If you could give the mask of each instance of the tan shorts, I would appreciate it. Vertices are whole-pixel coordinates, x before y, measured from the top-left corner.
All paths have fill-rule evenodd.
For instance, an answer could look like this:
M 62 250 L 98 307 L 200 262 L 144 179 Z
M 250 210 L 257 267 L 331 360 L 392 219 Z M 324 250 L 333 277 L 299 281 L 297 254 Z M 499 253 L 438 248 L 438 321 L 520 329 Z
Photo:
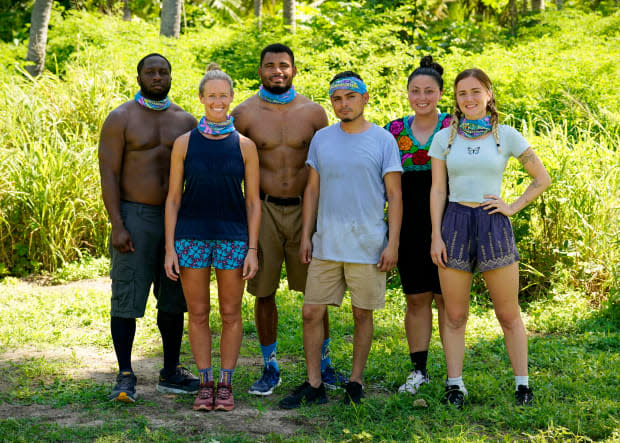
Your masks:
M 304 304 L 320 304 L 340 306 L 347 286 L 350 292 L 352 305 L 361 309 L 374 310 L 382 309 L 385 305 L 386 273 L 379 271 L 375 264 L 346 263 L 313 258 L 310 264 L 304 299 Z
M 274 294 L 279 285 L 283 261 L 285 263 L 289 290 L 304 291 L 308 269 L 308 265 L 300 262 L 299 255 L 302 221 L 302 204 L 287 206 L 278 205 L 262 200 L 262 208 L 261 223 L 258 242 L 258 271 L 255 277 L 247 283 L 248 292 L 258 297 L 266 297 Z

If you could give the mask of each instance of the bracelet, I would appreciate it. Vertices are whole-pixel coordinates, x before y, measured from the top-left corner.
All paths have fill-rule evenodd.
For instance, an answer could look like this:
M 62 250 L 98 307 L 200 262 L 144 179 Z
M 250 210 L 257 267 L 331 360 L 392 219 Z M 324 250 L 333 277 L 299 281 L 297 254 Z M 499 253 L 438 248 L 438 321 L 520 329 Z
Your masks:
M 256 250 L 259 248 L 253 247 L 248 247 L 248 250 Z

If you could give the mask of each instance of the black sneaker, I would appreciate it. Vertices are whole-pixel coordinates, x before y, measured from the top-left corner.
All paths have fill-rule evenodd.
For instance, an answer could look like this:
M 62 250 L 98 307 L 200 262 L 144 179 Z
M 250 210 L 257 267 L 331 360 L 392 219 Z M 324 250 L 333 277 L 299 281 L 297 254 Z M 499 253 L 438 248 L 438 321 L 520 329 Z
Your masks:
M 519 407 L 524 405 L 527 406 L 532 405 L 534 397 L 532 390 L 530 387 L 523 385 L 519 385 L 515 394 L 516 403 Z
M 361 399 L 364 398 L 363 389 L 362 385 L 360 383 L 352 381 L 348 381 L 345 386 L 344 403 L 348 404 L 352 403 L 359 404 L 361 403 Z
M 165 374 L 164 369 L 160 370 L 159 381 L 156 388 L 160 393 L 175 394 L 193 394 L 198 392 L 200 382 L 199 378 L 195 376 L 186 368 L 178 365 L 174 373 L 169 375 Z
M 465 399 L 465 392 L 462 391 L 458 385 L 447 385 L 445 389 L 446 389 L 445 394 L 444 403 L 453 405 L 455 407 L 460 409 L 464 405 Z
M 325 387 L 323 383 L 317 388 L 311 386 L 307 380 L 303 384 L 294 389 L 290 395 L 282 399 L 279 403 L 279 407 L 283 409 L 296 409 L 303 405 L 318 404 L 322 404 L 327 403 L 328 400 L 326 394 Z
M 133 372 L 127 371 L 122 371 L 117 376 L 116 383 L 109 396 L 109 400 L 114 401 L 120 401 L 129 403 L 133 403 L 137 400 L 138 396 L 136 392 L 136 387 L 137 379 Z

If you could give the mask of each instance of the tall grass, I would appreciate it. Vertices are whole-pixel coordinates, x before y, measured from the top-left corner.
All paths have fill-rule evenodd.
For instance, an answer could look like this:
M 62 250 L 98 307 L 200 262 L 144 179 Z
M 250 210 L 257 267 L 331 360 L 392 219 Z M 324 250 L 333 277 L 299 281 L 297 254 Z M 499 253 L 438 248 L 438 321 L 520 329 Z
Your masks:
M 194 115 L 201 113 L 195 88 L 208 61 L 217 61 L 236 79 L 235 105 L 254 93 L 257 86 L 256 66 L 261 47 L 280 39 L 295 49 L 299 74 L 295 81 L 296 89 L 330 109 L 324 87 L 334 73 L 344 69 L 358 70 L 368 83 L 372 94 L 367 116 L 378 125 L 409 112 L 404 85 L 407 76 L 427 50 L 409 48 L 394 35 L 396 29 L 385 16 L 374 26 L 371 21 L 362 29 L 351 29 L 354 41 L 326 21 L 317 20 L 293 37 L 266 26 L 261 33 L 245 25 L 191 32 L 174 41 L 159 38 L 156 26 L 140 22 L 139 29 L 112 17 L 99 17 L 83 12 L 58 17 L 51 33 L 48 66 L 57 75 L 47 73 L 37 80 L 30 79 L 16 66 L 25 49 L 4 44 L 1 59 L 9 63 L 0 69 L 0 210 L 0 274 L 22 274 L 39 270 L 52 270 L 85 254 L 97 256 L 104 254 L 108 227 L 100 196 L 96 152 L 100 127 L 109 111 L 131 97 L 136 89 L 134 66 L 140 56 L 157 50 L 171 58 L 173 69 L 172 99 Z M 451 107 L 451 79 L 460 68 L 478 66 L 488 71 L 496 84 L 501 107 L 508 123 L 522 129 L 549 169 L 554 184 L 541 198 L 512 219 L 522 257 L 523 287 L 532 298 L 547 292 L 552 285 L 559 284 L 600 297 L 616 285 L 619 258 L 619 175 L 620 109 L 615 79 L 620 72 L 620 54 L 612 42 L 617 40 L 620 14 L 605 17 L 548 12 L 538 25 L 522 31 L 521 42 L 503 40 L 501 34 L 479 54 L 454 46 L 435 54 L 446 67 L 446 91 L 440 106 L 444 109 Z M 530 182 L 516 161 L 508 167 L 504 190 L 506 200 L 513 200 Z M 600 36 L 584 35 L 579 26 L 600 27 Z M 592 61 L 588 51 L 597 53 L 598 63 Z M 565 61 L 570 60 L 570 71 L 566 70 Z
M 512 218 L 523 266 L 524 281 L 522 287 L 531 295 L 538 295 L 549 290 L 552 284 L 561 284 L 580 289 L 596 297 L 605 294 L 617 284 L 618 264 L 620 260 L 620 157 L 616 149 L 620 141 L 620 136 L 598 132 L 588 126 L 580 128 L 577 136 L 570 136 L 566 122 L 560 123 L 552 121 L 530 121 L 521 123 L 532 146 L 544 160 L 552 179 L 552 186 L 535 202 Z M 518 161 L 512 161 L 507 170 L 507 197 L 510 201 L 523 191 L 530 182 Z M 538 136 L 529 131 L 534 125 L 544 128 Z

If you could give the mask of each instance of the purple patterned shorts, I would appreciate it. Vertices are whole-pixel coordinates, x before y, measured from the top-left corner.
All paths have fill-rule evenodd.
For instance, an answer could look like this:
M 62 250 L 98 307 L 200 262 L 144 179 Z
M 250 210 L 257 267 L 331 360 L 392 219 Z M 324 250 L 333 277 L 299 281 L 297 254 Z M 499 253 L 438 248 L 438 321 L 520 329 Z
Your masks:
M 227 270 L 236 269 L 242 267 L 248 251 L 248 243 L 244 241 L 210 240 L 202 240 L 183 239 L 175 241 L 175 249 L 177 253 L 180 266 L 189 268 L 198 269 L 212 266 L 217 269 Z
M 443 218 L 442 227 L 442 238 L 446 246 L 448 258 L 447 263 L 448 267 L 472 273 L 477 265 L 478 271 L 483 272 L 507 266 L 520 260 L 517 250 L 511 224 L 509 218 L 502 214 L 497 213 L 490 215 L 481 206 L 473 208 L 453 202 L 449 202 Z

